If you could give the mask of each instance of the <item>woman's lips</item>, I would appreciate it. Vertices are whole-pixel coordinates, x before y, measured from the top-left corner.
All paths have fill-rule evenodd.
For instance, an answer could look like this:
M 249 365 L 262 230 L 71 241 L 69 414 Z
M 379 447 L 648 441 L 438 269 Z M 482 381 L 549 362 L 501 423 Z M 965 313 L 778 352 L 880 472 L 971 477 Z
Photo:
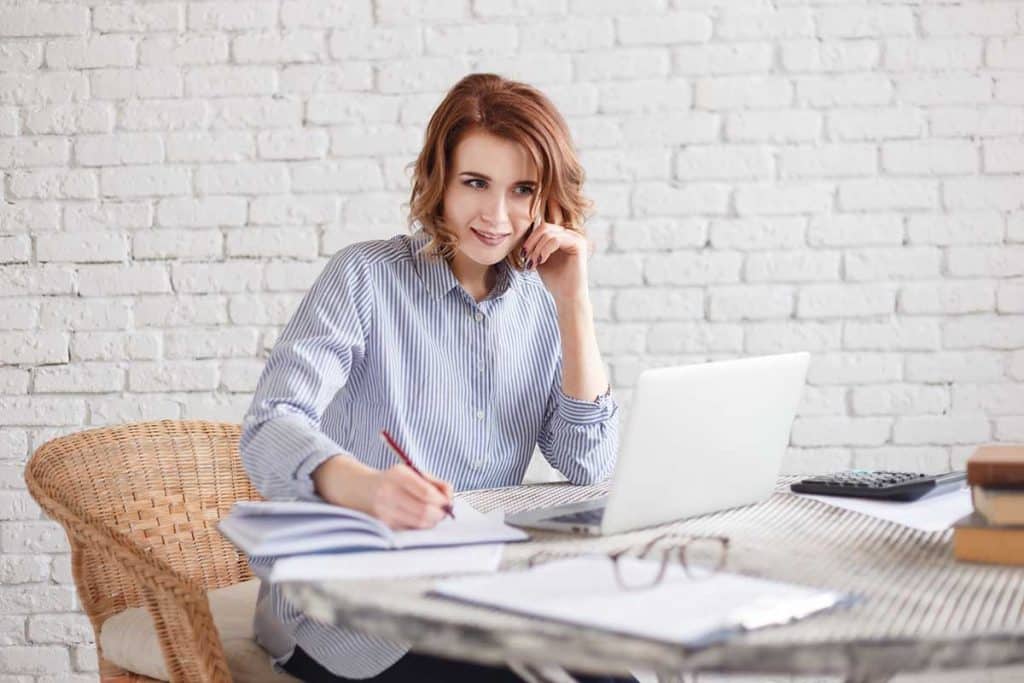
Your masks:
M 503 242 L 508 236 L 507 234 L 495 237 L 491 237 L 484 233 L 479 232 L 475 229 L 471 228 L 471 230 L 477 237 L 480 241 L 489 246 L 495 246 Z

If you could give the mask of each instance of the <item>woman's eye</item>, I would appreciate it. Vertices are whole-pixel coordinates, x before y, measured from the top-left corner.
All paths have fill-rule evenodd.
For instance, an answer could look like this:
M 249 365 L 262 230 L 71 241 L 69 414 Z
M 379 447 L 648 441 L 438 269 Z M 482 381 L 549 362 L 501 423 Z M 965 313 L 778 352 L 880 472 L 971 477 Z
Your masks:
M 486 186 L 486 182 L 480 179 L 469 179 L 463 182 L 464 184 L 475 189 L 482 189 Z M 518 190 L 526 190 L 522 192 L 517 193 L 524 196 L 530 196 L 533 192 L 533 187 L 523 185 L 516 188 Z M 474 185 L 473 183 L 481 183 L 481 186 Z

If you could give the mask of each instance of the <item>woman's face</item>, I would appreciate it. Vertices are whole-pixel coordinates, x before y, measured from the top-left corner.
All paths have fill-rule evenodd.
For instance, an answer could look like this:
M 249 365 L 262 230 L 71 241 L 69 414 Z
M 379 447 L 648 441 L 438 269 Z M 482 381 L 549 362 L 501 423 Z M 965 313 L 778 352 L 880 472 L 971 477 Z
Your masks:
M 530 205 L 537 188 L 537 176 L 527 151 L 517 143 L 479 131 L 474 131 L 463 138 L 454 150 L 452 171 L 445 191 L 443 203 L 446 226 L 459 237 L 456 259 L 488 266 L 502 261 L 512 249 L 518 247 L 531 222 Z

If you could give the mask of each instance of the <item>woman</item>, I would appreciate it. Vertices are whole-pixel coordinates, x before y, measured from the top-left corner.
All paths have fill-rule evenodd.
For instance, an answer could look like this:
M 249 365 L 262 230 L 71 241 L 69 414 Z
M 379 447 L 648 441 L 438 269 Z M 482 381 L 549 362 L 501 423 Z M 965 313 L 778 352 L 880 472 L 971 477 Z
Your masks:
M 414 172 L 409 219 L 420 226 L 413 234 L 349 245 L 335 254 L 307 293 L 270 354 L 243 425 L 241 452 L 246 470 L 263 497 L 319 500 L 363 510 L 397 529 L 431 527 L 441 519 L 454 490 L 521 484 L 534 446 L 574 484 L 602 481 L 613 471 L 618 441 L 618 409 L 605 374 L 595 336 L 587 282 L 588 244 L 581 228 L 589 202 L 580 194 L 583 178 L 564 120 L 546 97 L 534 88 L 490 74 L 472 74 L 455 85 L 432 116 Z M 409 645 L 309 620 L 265 581 L 261 587 L 256 620 L 256 636 L 281 668 L 305 680 L 338 681 L 370 678 L 383 681 L 520 680 L 510 670 L 409 653 Z M 424 471 L 433 473 L 429 484 L 399 462 L 378 436 L 385 427 Z

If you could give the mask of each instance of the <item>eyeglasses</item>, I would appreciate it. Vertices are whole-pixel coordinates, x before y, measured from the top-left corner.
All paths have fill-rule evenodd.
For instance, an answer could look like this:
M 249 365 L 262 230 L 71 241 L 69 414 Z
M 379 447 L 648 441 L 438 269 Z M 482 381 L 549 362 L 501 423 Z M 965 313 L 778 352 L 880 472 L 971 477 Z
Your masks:
M 617 584 L 624 590 L 641 590 L 657 586 L 663 579 L 669 565 L 676 561 L 681 564 L 688 578 L 699 580 L 712 576 L 725 566 L 730 539 L 723 536 L 682 536 L 669 532 L 656 537 L 648 542 L 637 551 L 628 548 L 605 555 L 612 561 Z M 634 557 L 641 560 L 661 559 L 654 577 L 640 577 L 638 571 L 630 571 L 628 581 L 624 576 L 622 557 Z M 542 551 L 528 557 L 528 567 L 578 554 L 570 552 Z

